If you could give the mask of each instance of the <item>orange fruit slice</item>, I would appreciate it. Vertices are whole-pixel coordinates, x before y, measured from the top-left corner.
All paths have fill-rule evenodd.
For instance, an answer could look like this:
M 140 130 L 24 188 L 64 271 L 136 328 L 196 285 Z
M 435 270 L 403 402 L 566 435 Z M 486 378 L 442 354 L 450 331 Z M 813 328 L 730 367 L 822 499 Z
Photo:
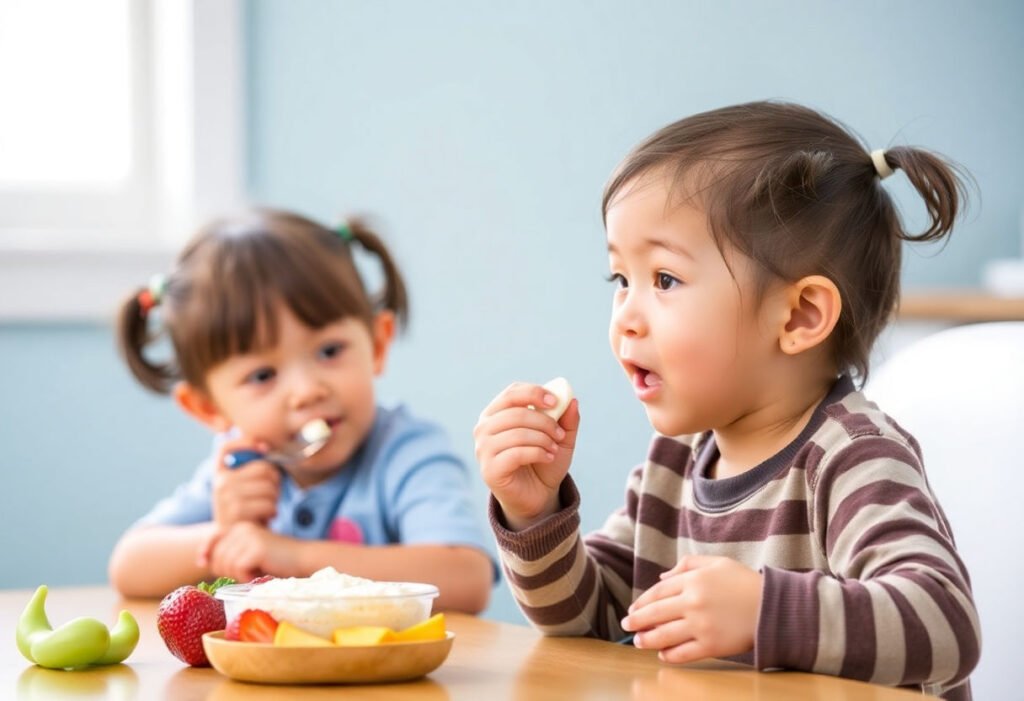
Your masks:
M 287 647 L 324 647 L 332 645 L 331 641 L 308 632 L 286 621 L 280 621 L 274 634 L 273 644 L 276 646 Z
M 443 613 L 439 613 L 421 622 L 403 630 L 393 634 L 392 642 L 424 641 L 445 639 L 446 634 L 445 619 Z
M 354 626 L 335 629 L 333 635 L 334 644 L 340 646 L 364 646 L 375 645 L 391 641 L 395 634 L 390 628 L 382 626 Z

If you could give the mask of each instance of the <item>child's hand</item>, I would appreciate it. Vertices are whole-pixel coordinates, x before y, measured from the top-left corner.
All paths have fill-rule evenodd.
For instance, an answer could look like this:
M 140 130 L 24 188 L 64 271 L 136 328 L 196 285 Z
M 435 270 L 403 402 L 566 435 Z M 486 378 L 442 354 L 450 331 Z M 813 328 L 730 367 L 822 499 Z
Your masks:
M 246 438 L 236 438 L 225 441 L 220 447 L 216 455 L 217 464 L 212 486 L 212 506 L 213 520 L 222 528 L 244 521 L 267 524 L 276 514 L 280 477 L 277 467 L 265 460 L 255 460 L 235 469 L 228 468 L 224 463 L 224 458 L 230 453 L 245 449 L 265 451 L 266 447 Z
M 555 397 L 537 385 L 517 383 L 505 389 L 484 409 L 474 430 L 476 454 L 484 481 L 502 507 L 508 524 L 513 530 L 521 530 L 558 511 L 558 490 L 570 466 L 580 420 L 577 400 L 573 400 L 558 422 L 541 412 L 527 407 L 548 407 L 556 405 Z
M 201 549 L 200 562 L 209 568 L 214 575 L 231 577 L 240 582 L 246 582 L 264 574 L 282 575 L 294 570 L 294 540 L 274 533 L 265 527 L 251 522 L 240 522 L 219 531 Z
M 761 601 L 763 576 L 731 558 L 695 555 L 684 556 L 675 567 L 661 575 L 662 581 L 648 589 L 631 606 L 621 625 L 628 631 L 637 631 L 633 642 L 638 648 L 660 650 L 659 658 L 666 662 L 686 663 L 710 657 L 722 657 L 748 652 L 753 648 Z

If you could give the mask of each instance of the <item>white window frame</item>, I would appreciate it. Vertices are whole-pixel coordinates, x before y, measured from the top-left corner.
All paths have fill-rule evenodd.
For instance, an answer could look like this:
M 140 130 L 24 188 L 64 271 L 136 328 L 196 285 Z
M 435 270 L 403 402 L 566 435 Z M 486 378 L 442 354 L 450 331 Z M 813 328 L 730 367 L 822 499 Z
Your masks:
M 91 322 L 112 320 L 119 300 L 136 287 L 145 285 L 151 274 L 168 270 L 176 253 L 201 221 L 244 206 L 244 99 L 242 21 L 241 0 L 131 0 L 144 35 L 135 92 L 149 97 L 140 103 L 145 128 L 135 142 L 143 172 L 128 190 L 113 195 L 98 193 L 93 201 L 78 192 L 62 197 L 54 192 L 22 193 L 55 211 L 69 214 L 53 231 L 27 231 L 15 222 L 0 220 L 0 322 Z M 116 215 L 98 220 L 91 212 L 105 210 Z

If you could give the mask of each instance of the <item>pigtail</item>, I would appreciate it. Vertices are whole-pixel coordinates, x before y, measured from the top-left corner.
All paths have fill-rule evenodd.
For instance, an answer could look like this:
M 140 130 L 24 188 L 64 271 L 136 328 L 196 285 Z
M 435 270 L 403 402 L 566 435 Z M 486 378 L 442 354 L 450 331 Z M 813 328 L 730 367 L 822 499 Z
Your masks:
M 891 147 L 884 152 L 885 161 L 892 168 L 898 168 L 904 171 L 914 188 L 924 200 L 930 223 L 924 231 L 918 234 L 912 234 L 900 231 L 900 239 L 916 242 L 938 241 L 949 234 L 956 218 L 966 204 L 967 196 L 965 181 L 969 178 L 961 167 L 932 152 L 912 147 Z
M 160 364 L 149 361 L 144 354 L 144 348 L 155 339 L 149 328 L 149 314 L 153 302 L 146 302 L 146 296 L 151 291 L 146 288 L 140 288 L 122 303 L 117 318 L 116 330 L 119 350 L 133 376 L 144 386 L 157 393 L 168 394 L 177 378 L 173 368 L 169 363 Z
M 407 291 L 403 278 L 391 254 L 378 236 L 368 228 L 363 220 L 356 218 L 347 220 L 347 227 L 354 241 L 358 242 L 364 249 L 373 254 L 379 259 L 385 278 L 385 285 L 381 301 L 383 308 L 391 310 L 402 327 L 408 327 L 409 305 Z

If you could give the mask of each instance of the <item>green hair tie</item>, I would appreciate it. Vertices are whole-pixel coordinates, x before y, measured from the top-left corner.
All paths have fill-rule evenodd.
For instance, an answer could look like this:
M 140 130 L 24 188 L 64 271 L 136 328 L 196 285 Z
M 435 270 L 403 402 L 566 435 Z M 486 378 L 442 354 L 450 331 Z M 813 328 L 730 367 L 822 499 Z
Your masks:
M 334 232 L 346 242 L 351 242 L 355 240 L 355 236 L 347 222 L 343 222 L 336 227 Z

